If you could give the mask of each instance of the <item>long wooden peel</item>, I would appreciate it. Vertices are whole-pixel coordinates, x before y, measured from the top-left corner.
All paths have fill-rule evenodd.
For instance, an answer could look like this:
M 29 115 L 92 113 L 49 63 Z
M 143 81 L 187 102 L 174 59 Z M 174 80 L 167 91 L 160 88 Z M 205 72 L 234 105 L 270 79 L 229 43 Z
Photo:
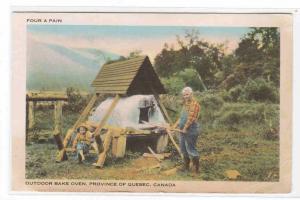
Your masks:
M 171 131 L 168 129 L 166 129 L 166 131 L 170 138 L 173 144 L 181 157 L 183 160 L 183 154 L 181 152 L 179 147 L 175 141 L 172 135 L 171 136 Z
M 173 129 L 166 125 L 167 126 L 164 126 L 160 124 L 156 124 L 143 121 L 144 124 L 148 124 L 154 126 L 165 129 L 168 135 L 171 140 L 171 141 L 175 147 L 182 159 L 183 159 L 183 156 L 181 152 L 179 147 L 175 141 L 174 138 L 171 133 L 173 131 L 177 131 L 182 132 L 181 130 L 177 129 Z
M 179 132 L 184 133 L 183 131 L 179 129 L 173 128 L 170 127 L 169 124 L 165 124 L 165 125 L 157 123 L 152 123 L 144 121 L 142 121 L 143 124 L 148 125 L 155 127 L 166 129 L 169 129 L 171 131 L 175 131 Z
M 160 100 L 160 98 L 156 91 L 154 89 L 150 84 L 149 87 L 150 87 L 155 98 L 158 104 L 158 105 L 162 112 L 165 118 L 169 124 L 173 124 L 172 120 L 169 116 L 167 111 L 163 104 Z M 183 159 L 183 156 L 179 148 L 170 132 L 170 127 L 166 128 L 167 127 L 163 127 L 165 128 L 168 135 L 172 142 L 182 159 Z M 181 132 L 183 131 L 178 131 Z

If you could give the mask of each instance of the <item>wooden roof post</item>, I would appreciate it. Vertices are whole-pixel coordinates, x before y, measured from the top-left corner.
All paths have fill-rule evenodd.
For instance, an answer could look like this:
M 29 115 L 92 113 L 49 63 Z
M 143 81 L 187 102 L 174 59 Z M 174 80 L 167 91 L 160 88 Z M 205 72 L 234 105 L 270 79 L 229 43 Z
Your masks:
M 28 128 L 31 129 L 34 127 L 35 123 L 35 105 L 36 103 L 32 101 L 29 101 L 28 104 Z
M 26 100 L 26 144 L 28 142 L 29 138 L 28 137 L 29 121 L 28 117 L 29 119 L 29 101 Z
M 54 105 L 54 135 L 56 135 L 61 134 L 62 130 L 62 103 L 64 102 L 60 101 L 56 101 Z
M 101 130 L 106 123 L 110 116 L 113 110 L 117 104 L 120 98 L 120 96 L 121 95 L 117 94 L 116 95 L 110 106 L 102 119 L 98 125 L 95 131 L 95 140 L 98 141 L 99 139 Z M 96 164 L 96 167 L 102 167 L 101 164 L 102 163 L 104 163 L 105 162 L 101 159 L 100 154 L 101 154 L 100 152 L 98 160 Z M 108 137 L 111 137 L 107 135 L 105 135 Z
M 58 101 L 54 102 L 54 129 L 53 133 L 54 139 L 60 152 L 59 153 L 57 157 L 57 162 L 64 160 L 67 160 L 67 156 L 65 152 L 63 150 L 63 144 L 61 135 L 62 129 L 62 108 L 63 102 L 61 101 Z

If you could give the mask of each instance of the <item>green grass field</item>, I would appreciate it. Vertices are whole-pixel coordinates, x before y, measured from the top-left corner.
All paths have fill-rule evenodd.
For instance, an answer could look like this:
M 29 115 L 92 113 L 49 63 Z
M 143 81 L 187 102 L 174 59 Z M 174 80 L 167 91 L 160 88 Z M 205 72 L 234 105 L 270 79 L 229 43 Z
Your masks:
M 53 119 L 48 117 L 53 115 L 51 110 L 41 110 L 37 112 L 36 137 L 29 142 L 26 147 L 26 178 L 69 179 L 113 179 L 156 180 L 203 180 L 212 181 L 229 180 L 225 173 L 226 170 L 236 170 L 242 175 L 236 180 L 241 181 L 279 181 L 279 139 L 278 135 L 279 111 L 279 106 L 276 104 L 252 103 L 223 103 L 218 107 L 202 102 L 202 109 L 200 122 L 202 126 L 202 130 L 197 144 L 200 154 L 200 173 L 197 175 L 191 175 L 186 173 L 178 172 L 171 175 L 166 175 L 163 171 L 173 168 L 181 163 L 176 151 L 170 142 L 166 152 L 172 152 L 172 156 L 168 159 L 164 160 L 162 164 L 164 168 L 137 170 L 157 164 L 156 160 L 150 159 L 146 159 L 141 156 L 143 152 L 131 152 L 127 151 L 125 157 L 121 159 L 114 159 L 109 156 L 104 169 L 96 169 L 91 165 L 97 158 L 94 156 L 90 156 L 85 164 L 78 164 L 74 157 L 70 153 L 68 161 L 60 163 L 55 162 L 57 150 L 55 143 L 51 139 Z M 78 113 L 64 112 L 63 131 L 65 132 L 70 127 L 78 117 Z M 47 140 L 39 140 L 38 135 L 42 133 L 51 137 Z

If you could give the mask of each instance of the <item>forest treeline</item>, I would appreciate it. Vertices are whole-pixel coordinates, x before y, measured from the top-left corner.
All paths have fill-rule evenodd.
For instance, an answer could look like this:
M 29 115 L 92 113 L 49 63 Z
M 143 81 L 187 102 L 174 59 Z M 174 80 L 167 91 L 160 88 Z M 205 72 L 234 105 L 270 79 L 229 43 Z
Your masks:
M 228 48 L 226 43 L 214 44 L 201 39 L 201 34 L 196 30 L 187 30 L 184 37 L 176 36 L 176 48 L 171 44 L 165 43 L 163 49 L 158 53 L 154 59 L 154 67 L 169 94 L 174 95 L 178 95 L 184 86 L 191 86 L 195 91 L 202 92 L 206 91 L 223 92 L 224 99 L 235 102 L 252 101 L 279 103 L 280 65 L 280 36 L 278 28 L 272 27 L 263 27 L 261 28 L 251 28 L 249 32 L 242 36 L 237 48 L 229 53 Z M 106 62 L 109 63 L 128 59 L 141 55 L 142 51 L 138 50 L 132 52 L 127 56 L 122 56 L 117 60 Z
M 175 50 L 171 45 L 166 44 L 159 54 L 155 57 L 154 66 L 169 93 L 174 94 L 178 94 L 184 86 L 191 86 L 195 91 L 220 90 L 227 92 L 228 97 L 233 101 L 246 101 L 250 100 L 261 101 L 270 101 L 278 104 L 279 98 L 280 54 L 280 43 L 279 32 L 277 28 L 251 28 L 251 31 L 244 35 L 241 39 L 236 49 L 230 53 L 226 53 L 226 44 L 212 44 L 204 40 L 200 39 L 200 33 L 196 31 L 187 31 L 183 39 L 177 36 L 177 42 L 180 48 Z

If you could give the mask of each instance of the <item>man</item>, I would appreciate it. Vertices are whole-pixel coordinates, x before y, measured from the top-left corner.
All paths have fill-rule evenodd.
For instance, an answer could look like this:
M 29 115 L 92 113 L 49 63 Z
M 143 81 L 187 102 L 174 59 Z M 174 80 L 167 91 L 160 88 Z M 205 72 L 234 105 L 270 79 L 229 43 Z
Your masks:
M 193 96 L 193 90 L 189 87 L 185 87 L 182 91 L 183 101 L 184 99 L 183 107 L 179 118 L 175 124 L 174 123 L 174 128 L 179 128 L 181 131 L 179 136 L 180 148 L 182 154 L 184 158 L 184 164 L 182 170 L 187 171 L 189 170 L 190 161 L 192 158 L 193 165 L 196 173 L 200 172 L 199 171 L 199 154 L 196 148 L 197 141 L 200 131 L 200 126 L 198 122 L 199 115 L 200 111 L 200 105 Z

